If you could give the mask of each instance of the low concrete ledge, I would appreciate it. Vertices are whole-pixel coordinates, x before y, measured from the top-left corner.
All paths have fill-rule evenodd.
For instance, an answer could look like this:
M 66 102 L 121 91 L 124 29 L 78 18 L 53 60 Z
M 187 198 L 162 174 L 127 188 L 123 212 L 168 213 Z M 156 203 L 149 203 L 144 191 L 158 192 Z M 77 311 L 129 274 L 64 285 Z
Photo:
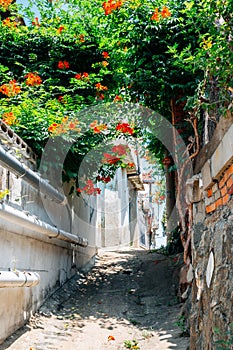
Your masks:
M 206 190 L 215 184 L 214 183 L 220 180 L 224 172 L 233 162 L 233 124 L 230 127 L 222 139 L 222 140 L 213 153 L 210 159 L 205 162 L 201 170 L 204 190 Z

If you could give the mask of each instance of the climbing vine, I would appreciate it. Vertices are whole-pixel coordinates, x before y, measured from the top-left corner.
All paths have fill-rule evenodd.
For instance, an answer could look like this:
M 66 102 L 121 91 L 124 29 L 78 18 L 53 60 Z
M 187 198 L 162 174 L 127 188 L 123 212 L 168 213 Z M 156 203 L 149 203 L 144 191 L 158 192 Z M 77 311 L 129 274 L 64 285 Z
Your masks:
M 37 13 L 34 12 L 33 1 L 29 1 L 27 8 L 10 0 L 1 0 L 0 5 L 1 15 L 0 30 L 0 115 L 4 122 L 11 126 L 38 154 L 39 160 L 48 139 L 60 137 L 71 143 L 71 148 L 64 167 L 64 180 L 69 181 L 77 178 L 78 166 L 89 151 L 101 143 L 123 134 L 129 138 L 133 139 L 142 135 L 141 123 L 139 115 L 127 121 L 118 114 L 107 117 L 103 114 L 94 119 L 91 113 L 81 113 L 90 106 L 131 103 L 148 107 L 171 119 L 170 101 L 180 95 L 186 103 L 187 110 L 192 112 L 199 123 L 194 131 L 186 126 L 182 135 L 188 145 L 190 134 L 196 138 L 195 131 L 201 131 L 203 109 L 210 109 L 219 104 L 224 111 L 232 109 L 232 39 L 231 35 L 232 21 L 232 4 L 230 0 L 213 2 L 200 0 L 195 2 L 175 0 L 163 1 L 135 0 L 109 1 L 96 0 L 91 2 L 83 0 L 75 0 L 52 2 L 45 0 L 37 0 Z M 129 166 L 124 162 L 124 156 L 110 151 L 109 157 L 101 160 L 100 174 L 96 174 L 96 178 L 105 180 L 112 177 L 117 167 Z M 162 160 L 164 156 L 164 147 L 149 129 L 143 130 L 143 135 L 149 149 Z M 82 187 L 76 182 L 77 191 L 98 192 L 90 182 L 84 182 Z M 214 99 L 209 95 L 213 81 L 218 92 Z M 149 120 L 150 126 L 153 130 L 156 126 Z

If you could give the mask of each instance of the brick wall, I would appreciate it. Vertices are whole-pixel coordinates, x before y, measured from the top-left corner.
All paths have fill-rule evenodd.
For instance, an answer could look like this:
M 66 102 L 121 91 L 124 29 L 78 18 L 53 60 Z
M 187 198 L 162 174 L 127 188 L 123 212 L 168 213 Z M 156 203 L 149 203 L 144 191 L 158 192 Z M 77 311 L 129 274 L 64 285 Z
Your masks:
M 206 209 L 206 213 L 209 214 L 213 212 L 220 207 L 226 205 L 229 200 L 230 200 L 231 196 L 233 193 L 233 164 L 232 164 L 222 173 L 221 180 L 217 181 L 206 190 L 206 196 L 205 201 Z

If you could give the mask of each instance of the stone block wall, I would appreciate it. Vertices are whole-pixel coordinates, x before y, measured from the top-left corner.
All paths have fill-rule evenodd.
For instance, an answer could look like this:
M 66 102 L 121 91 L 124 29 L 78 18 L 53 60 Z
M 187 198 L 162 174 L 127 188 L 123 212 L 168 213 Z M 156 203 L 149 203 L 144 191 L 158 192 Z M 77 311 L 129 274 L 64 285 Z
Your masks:
M 215 350 L 219 349 L 217 342 L 222 341 L 224 349 L 232 349 L 233 327 L 233 239 L 233 127 L 231 124 L 228 129 L 218 144 L 212 147 L 212 155 L 208 154 L 208 157 L 202 166 L 198 175 L 199 179 L 199 187 L 194 191 L 201 191 L 202 195 L 198 196 L 193 195 L 193 198 L 199 198 L 193 201 L 193 221 L 192 244 L 192 263 L 194 271 L 194 278 L 192 292 L 192 307 L 190 317 L 190 350 Z M 209 150 L 212 145 L 208 144 Z

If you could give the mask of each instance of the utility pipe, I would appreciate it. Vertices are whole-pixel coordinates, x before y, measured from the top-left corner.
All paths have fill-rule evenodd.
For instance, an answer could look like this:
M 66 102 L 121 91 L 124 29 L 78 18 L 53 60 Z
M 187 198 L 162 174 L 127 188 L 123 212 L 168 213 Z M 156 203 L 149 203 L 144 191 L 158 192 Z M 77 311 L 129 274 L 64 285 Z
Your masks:
M 16 271 L 0 271 L 0 288 L 24 287 L 32 287 L 38 285 L 40 282 L 40 277 L 38 273 L 34 272 L 23 272 L 15 270 Z
M 43 179 L 35 172 L 31 170 L 31 169 L 24 165 L 17 159 L 8 152 L 1 146 L 0 147 L 0 163 L 16 175 L 22 178 L 35 188 L 40 190 L 42 193 L 46 194 L 52 199 L 58 203 L 64 205 L 68 204 L 67 203 L 67 198 L 52 186 L 44 179 Z
M 60 240 L 66 241 L 83 247 L 87 247 L 88 243 L 87 239 L 81 237 L 59 229 L 58 228 L 38 219 L 37 217 L 33 216 L 22 211 L 20 211 L 4 203 L 0 203 L 0 217 L 22 227 L 30 229 L 34 231 L 39 232 L 51 238 L 56 238 Z

